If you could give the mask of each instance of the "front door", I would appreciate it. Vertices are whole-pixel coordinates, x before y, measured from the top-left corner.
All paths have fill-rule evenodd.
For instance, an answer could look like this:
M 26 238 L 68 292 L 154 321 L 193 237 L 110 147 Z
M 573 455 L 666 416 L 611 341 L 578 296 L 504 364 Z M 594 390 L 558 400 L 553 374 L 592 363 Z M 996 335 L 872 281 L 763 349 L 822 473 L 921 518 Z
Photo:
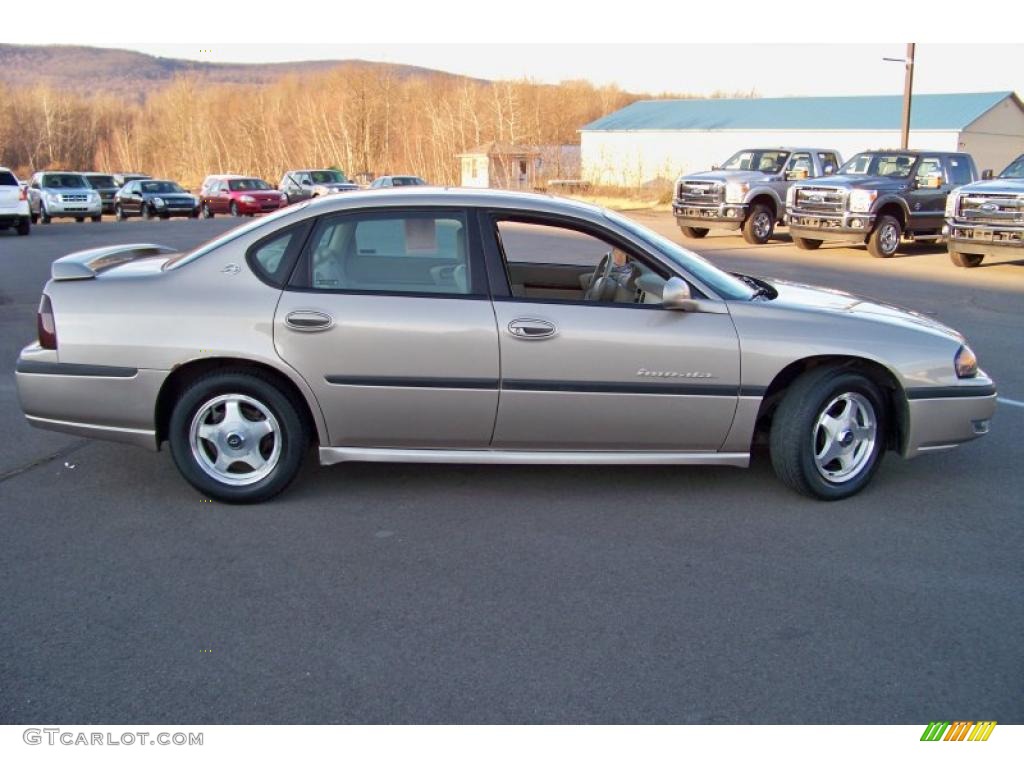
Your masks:
M 304 377 L 315 393 L 327 423 L 331 445 L 389 448 L 486 448 L 491 440 L 497 406 L 499 369 L 497 330 L 482 265 L 470 244 L 469 217 L 460 209 L 415 210 L 324 215 L 314 228 L 275 313 L 274 336 L 278 354 Z
M 939 231 L 943 225 L 946 198 L 951 189 L 940 157 L 923 157 L 917 167 L 912 189 L 908 194 L 908 204 L 910 211 L 910 230 L 917 232 Z M 939 186 L 931 186 L 937 177 Z
M 623 250 L 622 243 L 547 222 L 505 221 L 495 218 L 495 244 L 505 260 L 511 296 L 494 300 L 501 354 L 501 394 L 492 446 L 505 449 L 716 451 L 723 444 L 735 415 L 740 377 L 738 336 L 723 302 L 705 302 L 706 313 L 663 309 L 659 298 L 668 274 L 638 251 Z

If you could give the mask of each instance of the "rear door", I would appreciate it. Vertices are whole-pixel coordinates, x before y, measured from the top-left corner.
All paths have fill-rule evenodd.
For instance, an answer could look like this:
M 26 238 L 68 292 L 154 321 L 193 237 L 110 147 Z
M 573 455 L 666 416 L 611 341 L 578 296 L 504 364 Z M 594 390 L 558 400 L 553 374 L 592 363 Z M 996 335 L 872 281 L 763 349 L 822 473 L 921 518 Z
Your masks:
M 425 208 L 414 210 L 385 209 L 323 216 L 314 227 L 277 309 L 274 325 L 275 344 L 281 357 L 302 374 L 316 395 L 327 421 L 331 445 L 391 448 L 486 448 L 491 438 L 497 406 L 499 369 L 496 325 L 473 224 L 465 210 L 454 208 Z

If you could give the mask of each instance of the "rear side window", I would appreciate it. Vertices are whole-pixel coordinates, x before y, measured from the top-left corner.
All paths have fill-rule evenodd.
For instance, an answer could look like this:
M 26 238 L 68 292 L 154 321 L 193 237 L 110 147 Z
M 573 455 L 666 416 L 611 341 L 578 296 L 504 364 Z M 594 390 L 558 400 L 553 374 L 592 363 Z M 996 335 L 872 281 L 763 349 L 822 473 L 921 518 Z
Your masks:
M 18 186 L 18 182 L 15 176 L 10 171 L 0 171 L 0 185 L 5 186 Z
M 251 246 L 247 252 L 247 261 L 255 273 L 264 281 L 276 287 L 281 287 L 285 284 L 310 228 L 310 223 L 306 221 L 264 238 Z
M 467 218 L 462 211 L 420 212 L 386 212 L 326 217 L 311 236 L 301 267 L 291 283 L 297 287 L 317 290 L 355 292 L 466 295 L 482 292 L 473 290 L 474 279 L 481 280 L 475 274 L 469 259 Z

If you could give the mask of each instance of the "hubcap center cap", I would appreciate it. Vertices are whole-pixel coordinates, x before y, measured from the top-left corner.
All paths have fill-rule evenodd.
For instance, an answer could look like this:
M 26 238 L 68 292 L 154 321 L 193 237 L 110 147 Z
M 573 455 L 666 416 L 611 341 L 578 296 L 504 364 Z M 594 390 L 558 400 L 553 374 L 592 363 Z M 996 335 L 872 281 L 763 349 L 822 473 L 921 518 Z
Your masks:
M 230 432 L 226 438 L 226 443 L 228 447 L 234 450 L 240 449 L 245 444 L 245 437 L 237 432 Z
M 848 430 L 844 430 L 839 434 L 838 439 L 839 444 L 844 447 L 848 447 L 854 440 L 854 436 L 851 430 L 847 429 Z

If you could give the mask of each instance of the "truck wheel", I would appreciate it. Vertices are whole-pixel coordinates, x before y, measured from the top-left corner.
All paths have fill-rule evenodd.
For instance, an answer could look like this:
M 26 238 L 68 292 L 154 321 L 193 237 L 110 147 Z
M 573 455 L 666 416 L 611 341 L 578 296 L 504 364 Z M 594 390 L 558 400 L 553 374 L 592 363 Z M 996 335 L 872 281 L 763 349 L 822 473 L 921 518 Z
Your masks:
M 978 266 L 983 262 L 984 254 L 968 254 L 950 250 L 949 255 L 951 262 L 958 267 L 971 268 Z
M 878 221 L 868 240 L 867 247 L 871 255 L 877 258 L 891 258 L 899 248 L 902 231 L 899 221 L 891 216 L 882 216 Z
M 26 236 L 30 234 L 31 227 L 29 218 L 20 218 L 16 230 L 16 231 L 19 236 Z
M 706 228 L 698 228 L 686 226 L 682 226 L 681 230 L 684 236 L 688 238 L 698 239 L 703 238 L 707 235 L 709 230 Z
M 803 250 L 815 250 L 819 248 L 823 241 L 816 239 L 810 239 L 794 236 L 793 241 L 797 248 Z
M 254 503 L 268 499 L 284 490 L 296 476 L 309 447 L 309 431 L 295 403 L 270 380 L 248 371 L 226 370 L 202 377 L 189 386 L 174 406 L 170 419 L 168 435 L 174 460 L 183 477 L 203 494 L 231 503 Z
M 772 210 L 764 204 L 756 204 L 743 224 L 742 231 L 744 240 L 751 244 L 766 244 L 773 234 L 776 220 Z
M 880 464 L 886 444 L 887 417 L 884 402 L 876 386 L 862 374 L 838 367 L 826 366 L 805 373 L 790 386 L 773 417 L 770 435 L 770 454 L 773 467 L 780 480 L 801 494 L 830 501 L 853 496 L 867 485 Z

